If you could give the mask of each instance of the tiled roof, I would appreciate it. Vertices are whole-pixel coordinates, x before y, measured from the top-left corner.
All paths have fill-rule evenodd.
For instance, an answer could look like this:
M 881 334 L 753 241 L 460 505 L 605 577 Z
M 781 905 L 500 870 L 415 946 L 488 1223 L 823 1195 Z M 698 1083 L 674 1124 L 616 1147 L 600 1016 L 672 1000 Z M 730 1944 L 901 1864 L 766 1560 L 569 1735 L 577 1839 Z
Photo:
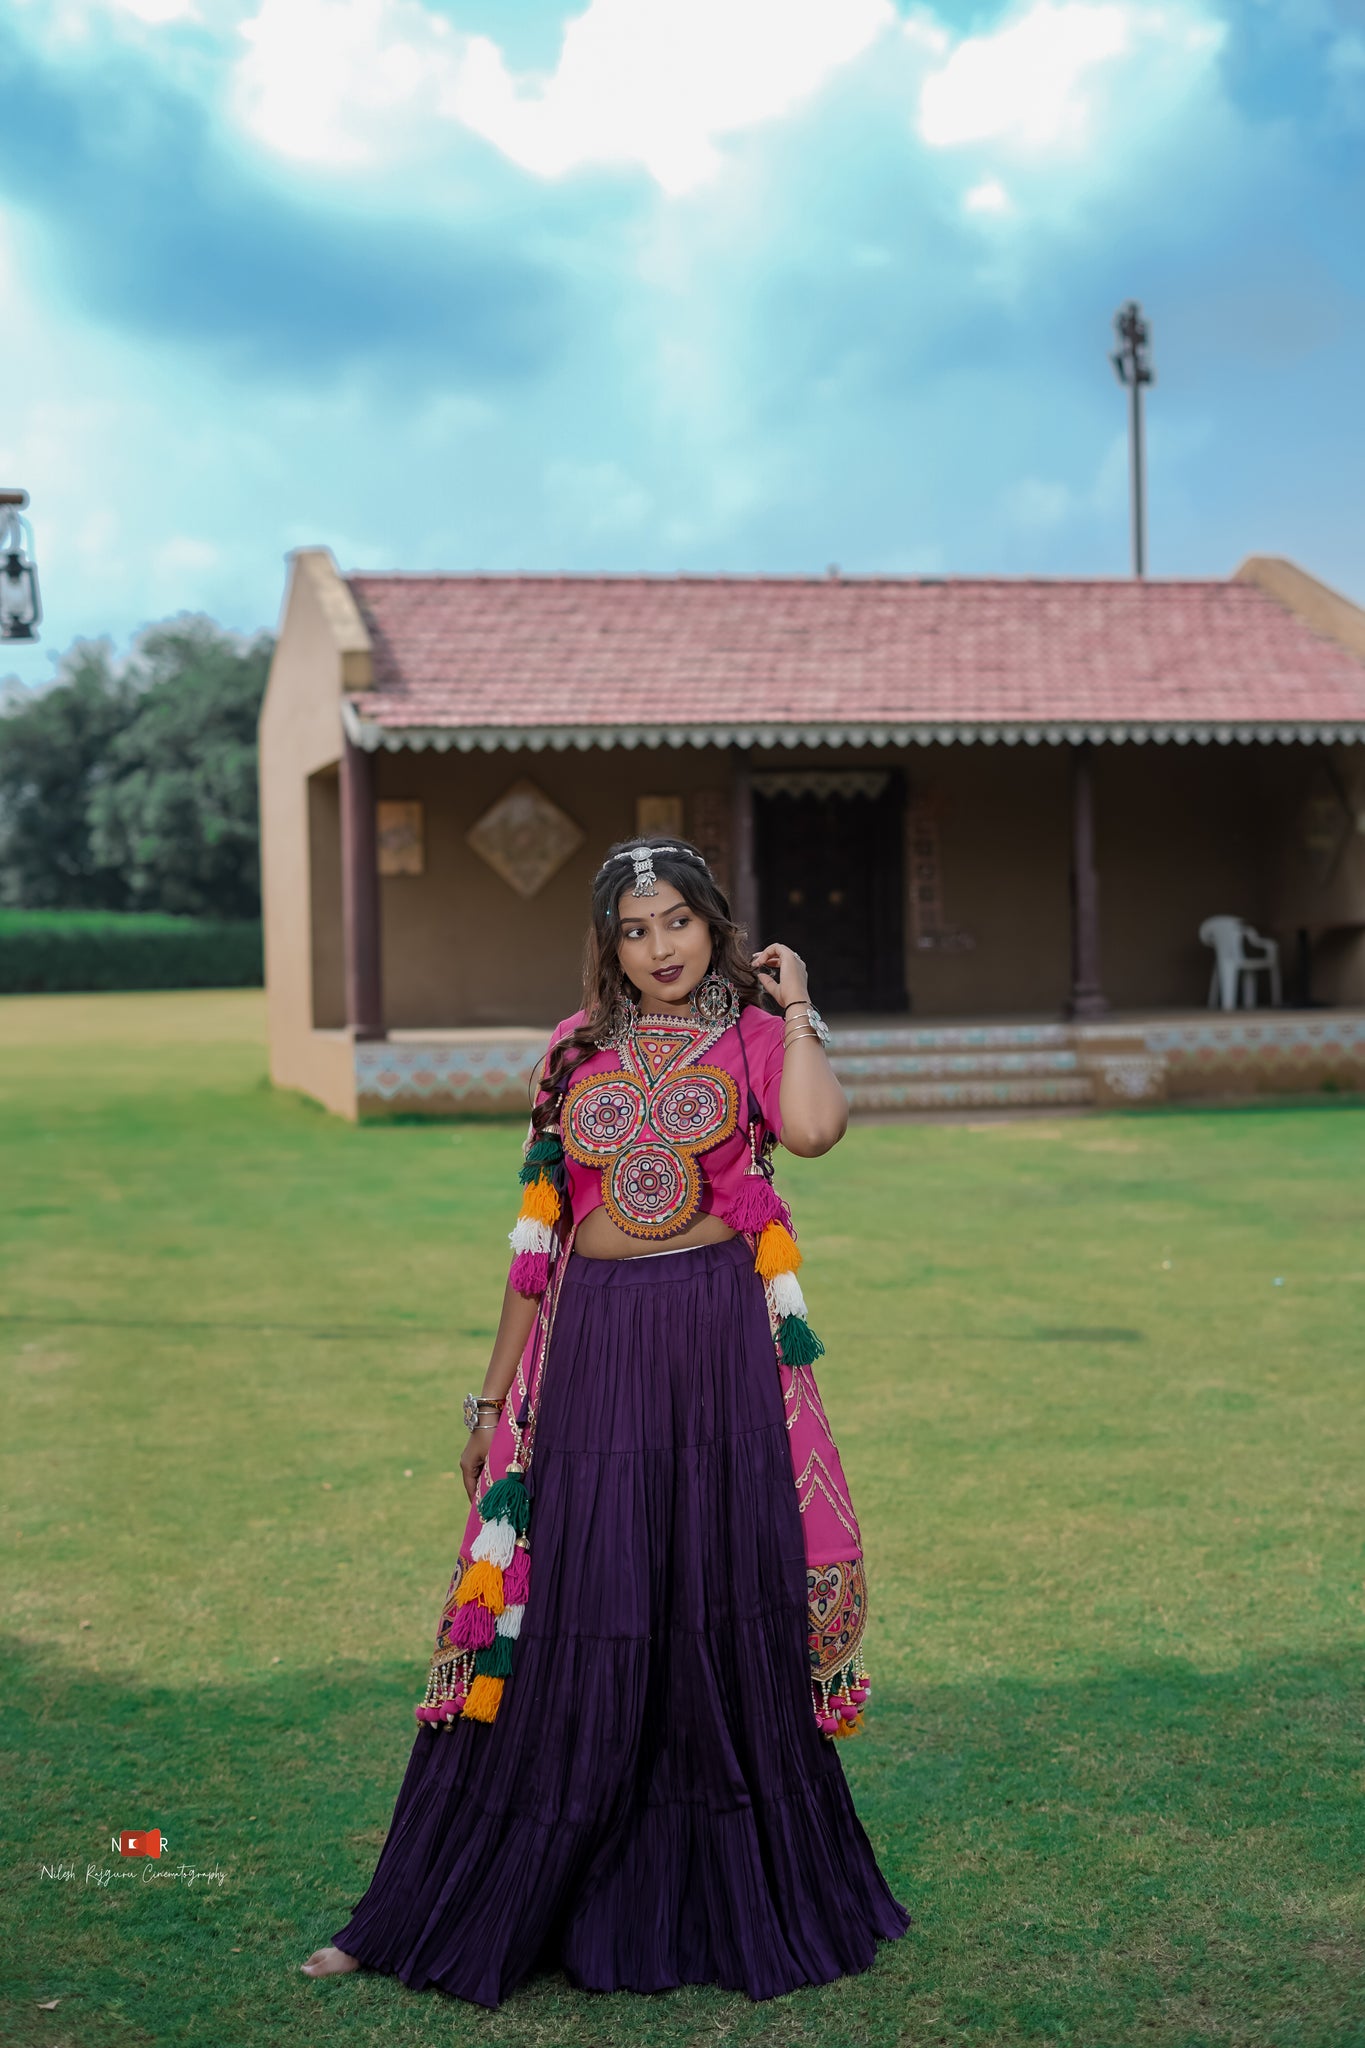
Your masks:
M 659 738 L 871 736 L 1009 737 L 1071 727 L 1145 730 L 1216 728 L 1216 737 L 1248 737 L 1229 728 L 1365 726 L 1365 663 L 1250 582 L 889 578 L 643 577 L 356 574 L 347 578 L 373 644 L 373 685 L 351 700 L 351 730 L 368 745 L 658 743 Z

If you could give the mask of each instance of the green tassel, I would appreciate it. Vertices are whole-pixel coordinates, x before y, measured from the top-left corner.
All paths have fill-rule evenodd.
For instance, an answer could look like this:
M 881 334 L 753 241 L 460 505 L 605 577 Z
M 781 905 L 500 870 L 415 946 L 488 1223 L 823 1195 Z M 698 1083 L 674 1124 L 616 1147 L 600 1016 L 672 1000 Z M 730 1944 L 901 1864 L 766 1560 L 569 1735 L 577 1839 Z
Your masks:
M 563 1146 L 558 1137 L 543 1136 L 530 1146 L 524 1156 L 527 1164 L 543 1162 L 553 1162 L 563 1159 Z
M 512 1638 L 496 1633 L 492 1645 L 476 1649 L 474 1657 L 474 1675 L 485 1675 L 506 1679 L 512 1674 Z
M 567 1193 L 567 1175 L 561 1159 L 542 1159 L 528 1158 L 519 1170 L 518 1179 L 523 1186 L 529 1185 L 543 1175 L 561 1195 Z
M 805 1320 L 797 1315 L 788 1315 L 780 1322 L 779 1339 L 783 1361 L 791 1366 L 810 1365 L 825 1353 L 824 1345 Z
M 489 1486 L 479 1503 L 479 1511 L 482 1521 L 487 1522 L 503 1519 L 510 1522 L 518 1535 L 525 1534 L 529 1524 L 530 1504 L 523 1478 L 520 1473 L 509 1473 Z

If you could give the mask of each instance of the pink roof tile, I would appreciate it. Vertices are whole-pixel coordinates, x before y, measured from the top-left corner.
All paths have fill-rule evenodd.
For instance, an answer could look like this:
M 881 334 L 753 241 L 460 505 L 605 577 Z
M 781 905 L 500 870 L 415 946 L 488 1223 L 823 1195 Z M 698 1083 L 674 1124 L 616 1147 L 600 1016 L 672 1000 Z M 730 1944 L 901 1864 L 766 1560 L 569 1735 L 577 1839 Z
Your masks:
M 644 577 L 358 574 L 347 577 L 373 642 L 374 683 L 354 701 L 361 718 L 386 728 L 631 728 L 687 725 L 892 723 L 1355 724 L 1365 722 L 1365 664 L 1249 582 L 886 578 Z

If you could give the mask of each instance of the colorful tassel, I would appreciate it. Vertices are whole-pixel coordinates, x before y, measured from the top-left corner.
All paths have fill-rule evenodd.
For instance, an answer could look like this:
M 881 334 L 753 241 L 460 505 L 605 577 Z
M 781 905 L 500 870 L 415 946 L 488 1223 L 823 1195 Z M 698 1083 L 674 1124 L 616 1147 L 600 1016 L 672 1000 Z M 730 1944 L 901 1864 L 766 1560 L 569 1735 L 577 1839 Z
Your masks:
M 510 1563 L 515 1548 L 516 1532 L 510 1523 L 500 1519 L 485 1522 L 470 1548 L 471 1559 L 486 1560 L 502 1571 Z
M 562 1206 L 560 1196 L 546 1176 L 542 1172 L 525 1187 L 520 1211 L 521 1217 L 528 1217 L 547 1225 L 555 1223 L 560 1215 Z
M 525 1604 L 529 1593 L 530 1569 L 530 1552 L 524 1545 L 518 1545 L 510 1563 L 503 1572 L 503 1595 L 506 1605 Z
M 783 1362 L 791 1366 L 809 1366 L 825 1353 L 825 1346 L 802 1316 L 788 1314 L 780 1321 L 779 1340 Z
M 778 1319 L 794 1316 L 806 1319 L 807 1309 L 803 1293 L 794 1273 L 783 1272 L 778 1274 L 768 1283 L 769 1293 Z
M 478 1676 L 487 1676 L 506 1680 L 511 1675 L 512 1667 L 512 1652 L 510 1639 L 496 1635 L 491 1645 L 479 1648 L 475 1653 L 474 1666 L 477 1681 Z
M 500 1613 L 504 1604 L 504 1582 L 502 1569 L 485 1557 L 472 1562 L 464 1574 L 456 1594 L 457 1606 L 473 1601 L 480 1601 L 496 1615 Z
M 475 1676 L 465 1700 L 462 1711 L 464 1717 L 490 1723 L 496 1718 L 504 1680 L 481 1673 Z
M 564 1156 L 562 1141 L 555 1135 L 544 1135 L 528 1146 L 524 1154 L 524 1164 L 528 1166 L 532 1165 L 547 1164 L 562 1161 Z
M 760 1232 L 771 1222 L 782 1220 L 783 1203 L 771 1183 L 763 1174 L 750 1171 L 742 1176 L 735 1195 L 723 1214 L 723 1220 L 737 1231 L 749 1234 Z
M 543 1294 L 548 1284 L 549 1272 L 549 1258 L 547 1253 L 518 1252 L 512 1261 L 509 1276 L 513 1290 L 525 1297 L 532 1298 Z
M 757 1270 L 766 1282 L 783 1272 L 794 1272 L 802 1262 L 802 1254 L 788 1230 L 780 1222 L 771 1222 L 763 1230 L 759 1240 L 755 1262 Z
M 512 1640 L 518 1638 L 525 1605 L 517 1603 L 508 1603 L 494 1625 L 496 1634 Z
M 509 1235 L 509 1241 L 514 1252 L 549 1253 L 553 1246 L 554 1234 L 550 1226 L 532 1217 L 520 1215 Z
M 530 1504 L 521 1467 L 514 1462 L 502 1478 L 489 1486 L 479 1501 L 479 1513 L 484 1523 L 501 1520 L 511 1524 L 516 1535 L 525 1534 L 529 1522 Z M 510 1556 L 504 1563 L 511 1564 Z
M 478 1599 L 468 1601 L 458 1607 L 450 1626 L 448 1639 L 452 1645 L 473 1651 L 491 1644 L 501 1620 L 501 1615 L 496 1615 L 491 1608 Z

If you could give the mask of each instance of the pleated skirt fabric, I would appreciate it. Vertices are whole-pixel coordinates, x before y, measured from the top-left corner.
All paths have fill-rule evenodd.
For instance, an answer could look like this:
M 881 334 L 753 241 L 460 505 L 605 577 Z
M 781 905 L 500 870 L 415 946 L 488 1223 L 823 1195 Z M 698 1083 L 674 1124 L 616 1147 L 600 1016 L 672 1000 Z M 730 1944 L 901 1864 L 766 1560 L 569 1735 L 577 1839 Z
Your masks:
M 494 2009 L 536 1970 L 559 1968 L 579 1988 L 646 1992 L 711 1981 L 759 2000 L 868 1969 L 880 1940 L 899 1938 L 911 1922 L 887 1884 L 850 1798 L 839 1747 L 816 1729 L 810 1699 L 803 1539 L 763 1289 L 743 1237 L 660 1256 L 592 1260 L 570 1253 L 546 1360 L 530 1471 L 531 1588 L 496 1720 L 418 1732 L 371 1886 L 332 1941 L 367 1967 Z

